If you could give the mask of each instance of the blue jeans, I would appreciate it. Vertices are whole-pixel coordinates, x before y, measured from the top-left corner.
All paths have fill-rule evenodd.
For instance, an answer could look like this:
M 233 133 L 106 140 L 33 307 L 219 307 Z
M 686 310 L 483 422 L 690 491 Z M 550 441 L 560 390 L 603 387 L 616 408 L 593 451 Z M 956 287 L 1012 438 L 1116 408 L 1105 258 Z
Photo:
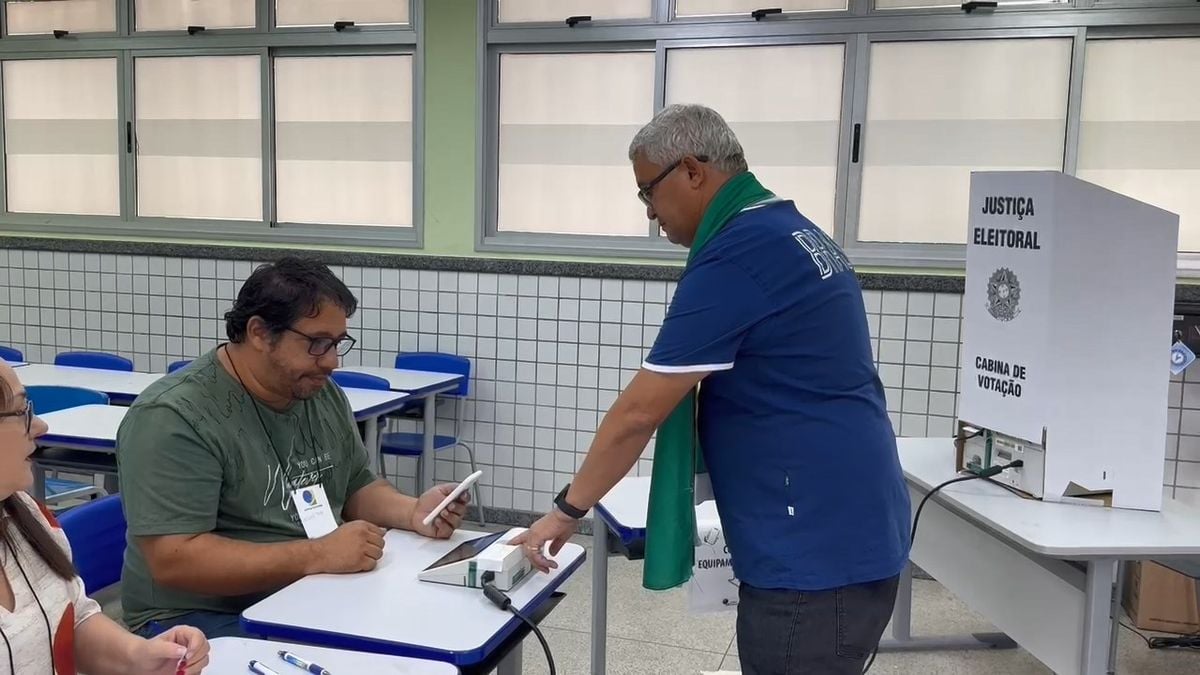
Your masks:
M 741 666 L 744 675 L 860 675 L 866 661 L 876 647 L 889 620 L 898 591 L 898 576 L 887 579 L 817 592 L 759 589 L 744 583 L 740 584 L 737 623 L 737 636 Z
M 153 621 L 149 622 L 134 632 L 145 638 L 151 638 L 171 628 L 182 625 L 192 626 L 203 632 L 207 638 L 211 639 L 221 637 L 252 637 L 241 628 L 238 614 L 228 614 L 204 611 L 196 611 L 172 618 Z

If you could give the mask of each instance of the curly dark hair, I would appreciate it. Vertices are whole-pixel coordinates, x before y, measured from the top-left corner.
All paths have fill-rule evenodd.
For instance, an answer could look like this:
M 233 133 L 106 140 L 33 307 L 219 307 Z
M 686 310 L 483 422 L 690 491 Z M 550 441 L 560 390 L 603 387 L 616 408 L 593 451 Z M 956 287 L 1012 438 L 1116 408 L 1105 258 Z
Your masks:
M 348 318 L 356 311 L 358 301 L 344 283 L 334 275 L 326 265 L 313 258 L 285 257 L 273 263 L 265 264 L 257 268 L 246 281 L 239 292 L 233 307 L 225 314 L 226 332 L 231 343 L 240 343 L 244 341 L 250 319 L 257 316 L 265 323 L 271 336 L 277 337 L 302 317 L 312 317 L 317 315 L 323 302 L 331 302 L 345 311 Z

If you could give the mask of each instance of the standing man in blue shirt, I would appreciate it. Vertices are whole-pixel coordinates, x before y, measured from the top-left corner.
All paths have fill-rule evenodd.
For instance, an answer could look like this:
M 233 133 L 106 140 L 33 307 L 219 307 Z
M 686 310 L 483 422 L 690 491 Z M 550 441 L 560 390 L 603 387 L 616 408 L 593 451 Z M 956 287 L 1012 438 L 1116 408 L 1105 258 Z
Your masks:
M 700 386 L 696 417 L 686 408 L 687 424 L 694 422 L 740 589 L 737 625 L 741 665 L 747 675 L 861 674 L 889 619 L 909 550 L 910 505 L 881 383 L 874 367 L 862 294 L 854 271 L 838 246 L 789 202 L 774 198 L 749 173 L 741 144 L 718 113 L 700 105 L 674 105 L 663 110 L 636 135 L 629 150 L 641 200 L 672 242 L 689 248 L 689 259 L 657 339 L 641 369 L 606 414 L 575 480 L 557 497 L 555 510 L 538 520 L 522 538 L 528 558 L 543 571 L 555 565 L 544 554 L 545 543 L 553 555 L 576 529 L 577 521 L 633 467 L 654 431 Z

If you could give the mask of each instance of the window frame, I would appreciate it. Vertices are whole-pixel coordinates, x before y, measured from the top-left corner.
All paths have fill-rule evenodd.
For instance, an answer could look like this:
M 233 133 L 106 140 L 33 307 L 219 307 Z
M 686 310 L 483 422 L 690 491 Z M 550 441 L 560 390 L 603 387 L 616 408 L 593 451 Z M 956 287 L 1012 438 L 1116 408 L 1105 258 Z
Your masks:
M 3 117 L 0 113 L 0 228 L 10 233 L 70 235 L 149 239 L 216 239 L 249 244 L 379 247 L 395 249 L 420 249 L 424 242 L 424 132 L 423 1 L 409 0 L 409 24 L 366 26 L 338 32 L 331 27 L 274 27 L 274 0 L 255 0 L 255 29 L 215 29 L 190 36 L 184 31 L 151 32 L 134 30 L 134 0 L 116 0 L 118 32 L 72 35 L 70 40 L 57 40 L 51 35 L 0 37 L 0 60 L 114 57 L 118 59 L 118 143 L 122 149 L 119 166 L 121 216 L 86 216 L 67 214 L 24 214 L 8 212 L 3 139 Z M 273 58 L 288 55 L 347 56 L 391 53 L 410 56 L 413 70 L 412 113 L 413 144 L 412 223 L 409 227 L 276 223 L 275 181 Z M 234 54 L 258 55 L 260 62 L 260 98 L 262 109 L 263 218 L 255 221 L 150 217 L 137 215 L 136 153 L 124 152 L 126 123 L 136 124 L 134 62 L 139 57 L 229 55 Z
M 841 246 L 846 247 L 844 236 L 846 229 L 836 224 L 845 222 L 850 165 L 846 160 L 850 152 L 853 140 L 853 74 L 856 70 L 859 53 L 857 45 L 859 37 L 852 34 L 824 34 L 761 38 L 743 38 L 724 40 L 704 40 L 688 39 L 661 41 L 660 48 L 663 52 L 663 80 L 658 88 L 659 95 L 655 103 L 655 110 L 659 112 L 665 105 L 666 84 L 665 77 L 667 52 L 672 49 L 777 47 L 781 46 L 842 45 L 844 50 L 843 63 L 834 204 L 834 231 L 828 234 Z M 791 198 L 785 194 L 780 197 Z
M 309 33 L 327 33 L 333 30 L 333 25 L 327 26 L 277 26 L 277 15 L 276 6 L 279 0 L 256 0 L 259 4 L 260 25 L 269 26 L 270 32 Z M 418 13 L 423 14 L 423 8 L 424 0 L 408 0 L 408 22 L 401 24 L 366 25 L 355 25 L 352 32 L 361 34 L 382 32 L 387 33 L 398 31 L 415 31 L 418 23 Z
M 569 43 L 539 45 L 528 47 L 499 46 L 487 50 L 484 77 L 479 78 L 481 82 L 494 84 L 486 87 L 483 94 L 484 108 L 490 112 L 478 133 L 483 146 L 483 159 L 479 167 L 483 197 L 479 202 L 481 222 L 487 226 L 477 229 L 477 249 L 485 251 L 522 252 L 538 252 L 548 254 L 586 255 L 604 252 L 611 254 L 628 253 L 632 250 L 642 257 L 671 259 L 679 256 L 674 246 L 659 234 L 658 228 L 647 220 L 647 238 L 612 235 L 563 234 L 498 231 L 500 144 L 499 106 L 500 94 L 498 85 L 501 59 L 505 54 L 554 54 L 635 53 L 652 54 L 654 58 L 652 104 L 654 111 L 661 108 L 665 67 L 664 54 L 654 43 L 638 42 L 611 42 L 592 46 L 585 50 Z M 631 171 L 628 199 L 636 199 L 635 183 Z
M 254 16 L 255 25 L 251 27 L 240 27 L 205 28 L 203 32 L 193 36 L 187 32 L 187 28 L 168 30 L 149 30 L 141 31 L 137 29 L 137 0 L 117 0 L 126 6 L 128 17 L 128 35 L 132 37 L 161 37 L 180 36 L 190 38 L 201 38 L 214 35 L 261 34 L 267 32 L 262 22 L 263 18 L 260 5 L 262 0 L 246 0 L 255 3 Z M 158 0 L 145 0 L 152 3 Z
M 0 53 L 0 226 L 6 227 L 29 221 L 40 223 L 44 232 L 46 226 L 53 228 L 59 226 L 69 227 L 84 225 L 91 222 L 102 222 L 107 227 L 122 223 L 122 216 L 10 212 L 8 206 L 8 161 L 6 135 L 6 102 L 3 97 L 4 77 L 2 64 L 6 61 L 26 61 L 80 59 L 115 59 L 117 86 L 121 87 L 126 75 L 123 54 L 117 51 L 78 51 L 67 54 L 54 55 L 38 52 L 16 52 L 9 54 Z M 118 203 L 123 210 L 124 200 L 125 162 L 124 153 L 118 150 Z M 118 92 L 117 100 L 118 144 L 120 149 L 120 128 L 126 108 L 126 99 Z
M 1037 2 L 1030 0 L 996 0 L 999 4 L 991 13 L 1011 14 L 1016 13 L 1036 13 L 1069 11 L 1083 8 L 1085 3 L 1090 0 L 1066 0 L 1062 2 L 1055 2 L 1051 0 L 1041 0 Z M 966 13 L 961 9 L 961 4 L 941 7 L 876 8 L 876 0 L 869 0 L 869 14 L 875 16 L 912 15 L 928 17 L 932 15 L 955 15 L 962 16 Z M 1005 4 L 1015 2 L 1024 2 L 1029 4 L 1011 5 Z
M 480 15 L 486 15 L 486 25 L 485 30 L 498 29 L 542 29 L 563 27 L 568 16 L 564 14 L 563 19 L 556 21 L 501 22 L 499 4 L 504 0 L 486 0 L 480 4 Z M 646 0 L 651 7 L 650 17 L 626 19 L 601 19 L 580 24 L 576 27 L 568 30 L 584 32 L 590 29 L 599 28 L 655 25 L 665 20 L 664 8 L 665 4 L 664 0 Z
M 1179 26 L 1121 26 L 1081 29 L 1082 38 L 1077 53 L 1081 65 L 1079 69 L 1078 98 L 1079 104 L 1076 108 L 1077 113 L 1075 117 L 1076 127 L 1074 139 L 1077 157 L 1083 90 L 1083 78 L 1086 67 L 1086 48 L 1089 41 L 1143 40 L 1166 39 L 1191 39 L 1200 40 L 1200 24 Z M 1182 278 L 1200 279 L 1200 251 L 1183 252 L 1177 251 L 1177 275 Z M 1076 167 L 1072 166 L 1072 176 Z
M 71 38 L 80 39 L 109 38 L 128 35 L 132 6 L 132 0 L 113 0 L 115 12 L 115 31 L 94 32 L 71 34 Z M 0 0 L 0 42 L 17 41 L 26 41 L 35 42 L 55 39 L 52 33 L 10 35 L 8 31 L 9 25 L 7 12 L 9 0 Z
M 422 203 L 424 182 L 423 173 L 417 169 L 423 165 L 424 138 L 417 133 L 419 128 L 418 116 L 423 115 L 423 108 L 416 96 L 417 79 L 420 74 L 418 55 L 412 51 L 385 45 L 375 45 L 332 49 L 304 47 L 280 48 L 271 51 L 268 61 L 267 71 L 271 79 L 269 84 L 271 91 L 270 103 L 271 113 L 268 132 L 272 143 L 272 155 L 268 172 L 270 177 L 269 188 L 270 199 L 264 203 L 270 205 L 270 218 L 274 228 L 282 231 L 300 233 L 306 236 L 318 236 L 323 228 L 334 227 L 345 233 L 352 233 L 363 239 L 372 239 L 371 234 L 383 230 L 415 230 Z M 276 216 L 277 203 L 276 166 L 278 159 L 275 155 L 274 74 L 275 59 L 283 58 L 357 57 L 360 56 L 406 56 L 410 58 L 411 76 L 413 84 L 412 139 L 413 190 L 412 199 L 412 226 L 400 227 L 383 225 L 317 224 L 280 221 Z
M 842 245 L 846 253 L 856 265 L 886 266 L 895 264 L 896 248 L 905 248 L 905 264 L 920 267 L 965 266 L 966 244 L 915 242 L 865 242 L 858 239 L 862 189 L 863 159 L 867 149 L 865 139 L 871 131 L 867 116 L 871 45 L 877 43 L 974 41 L 992 39 L 1028 39 L 1063 38 L 1079 40 L 1075 29 L 1040 28 L 1020 30 L 1013 29 L 972 31 L 923 31 L 871 34 L 859 36 L 857 62 L 859 69 L 854 78 L 853 124 L 861 124 L 860 161 L 851 163 L 844 215 Z M 1078 127 L 1077 101 L 1071 98 L 1077 44 L 1072 43 L 1072 63 L 1068 64 L 1067 112 L 1064 127 L 1063 172 L 1073 174 L 1074 166 L 1067 172 L 1069 126 L 1074 118 Z
M 756 22 L 744 16 L 674 18 L 675 0 L 655 0 L 654 20 L 597 22 L 573 27 L 548 22 L 498 24 L 496 0 L 489 0 L 479 17 L 477 145 L 477 199 L 476 250 L 593 257 L 613 259 L 646 258 L 684 259 L 683 248 L 661 246 L 660 238 L 604 237 L 543 233 L 527 236 L 496 232 L 498 156 L 498 53 L 552 51 L 564 53 L 601 51 L 613 44 L 653 45 L 656 53 L 655 110 L 661 110 L 665 93 L 665 54 L 671 48 L 845 42 L 847 51 L 843 103 L 835 213 L 839 219 L 832 237 L 844 247 L 855 265 L 879 268 L 919 268 L 954 271 L 965 267 L 965 245 L 857 242 L 862 183 L 862 161 L 851 163 L 849 153 L 855 124 L 862 124 L 863 138 L 868 131 L 865 117 L 871 43 L 878 42 L 925 40 L 1056 37 L 1072 39 L 1062 171 L 1074 176 L 1077 164 L 1086 41 L 1103 37 L 1200 37 L 1200 7 L 1190 0 L 1160 0 L 1148 9 L 1138 0 L 1074 0 L 1070 3 L 1025 6 L 969 14 L 953 8 L 875 10 L 874 0 L 850 0 L 845 12 L 797 12 Z M 1200 277 L 1200 254 L 1179 253 L 1179 274 Z
M 854 0 L 846 0 L 847 8 L 842 10 L 785 11 L 779 14 L 763 18 L 762 22 L 781 23 L 827 18 L 838 18 L 865 15 L 865 7 L 862 2 Z M 681 16 L 677 14 L 678 0 L 666 0 L 668 22 L 674 24 L 701 23 L 724 23 L 753 25 L 757 22 L 750 15 L 738 14 L 716 15 Z M 767 0 L 761 5 L 767 9 L 773 4 Z

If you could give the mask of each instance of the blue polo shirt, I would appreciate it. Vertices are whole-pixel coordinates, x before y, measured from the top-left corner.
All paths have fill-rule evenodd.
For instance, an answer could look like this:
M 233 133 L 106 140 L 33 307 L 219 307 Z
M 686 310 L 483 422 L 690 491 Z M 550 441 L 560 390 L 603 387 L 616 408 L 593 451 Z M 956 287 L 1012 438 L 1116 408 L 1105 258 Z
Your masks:
M 740 581 L 764 589 L 820 590 L 889 578 L 903 570 L 909 551 L 910 502 L 898 459 L 894 433 L 886 411 L 884 391 L 874 366 L 861 290 L 853 270 L 838 246 L 789 202 L 779 200 L 746 209 L 736 216 L 706 245 L 682 276 L 665 320 L 644 367 L 657 372 L 713 371 L 699 386 L 699 435 L 735 573 Z

